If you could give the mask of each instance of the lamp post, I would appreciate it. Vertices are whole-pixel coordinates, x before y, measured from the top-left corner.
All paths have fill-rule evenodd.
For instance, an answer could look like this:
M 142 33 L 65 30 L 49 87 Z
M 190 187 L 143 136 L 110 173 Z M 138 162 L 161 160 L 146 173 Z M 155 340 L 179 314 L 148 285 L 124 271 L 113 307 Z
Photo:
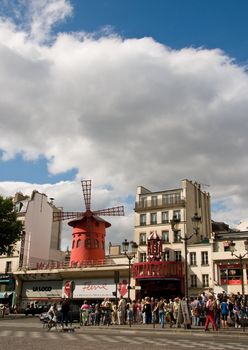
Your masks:
M 184 281 L 185 293 L 185 297 L 187 301 L 188 299 L 188 271 L 187 254 L 188 242 L 194 235 L 198 235 L 199 229 L 199 224 L 201 220 L 201 218 L 196 212 L 193 217 L 191 219 L 193 227 L 193 232 L 190 234 L 189 235 L 185 233 L 184 237 L 180 237 L 181 239 L 184 243 L 184 254 L 185 258 L 184 267 L 184 273 L 185 277 Z M 172 217 L 174 218 L 170 221 L 173 232 L 178 230 L 178 224 L 180 223 L 180 219 L 176 217 Z
M 243 260 L 248 253 L 248 240 L 245 240 L 244 243 L 245 248 L 246 252 L 244 254 L 240 254 L 238 255 L 234 253 L 236 251 L 235 246 L 236 245 L 232 240 L 229 245 L 232 257 L 233 256 L 234 256 L 239 259 L 239 262 L 241 270 L 241 274 L 242 290 L 242 298 L 245 303 L 245 297 L 244 284 L 243 267 Z
M 130 294 L 131 284 L 130 286 L 131 278 L 131 261 L 135 256 L 137 252 L 138 248 L 138 247 L 137 243 L 132 241 L 130 242 L 125 239 L 123 243 L 122 241 L 122 249 L 124 253 L 128 259 L 129 263 L 128 278 L 128 299 L 130 299 Z M 131 251 L 129 251 L 129 246 L 131 246 Z

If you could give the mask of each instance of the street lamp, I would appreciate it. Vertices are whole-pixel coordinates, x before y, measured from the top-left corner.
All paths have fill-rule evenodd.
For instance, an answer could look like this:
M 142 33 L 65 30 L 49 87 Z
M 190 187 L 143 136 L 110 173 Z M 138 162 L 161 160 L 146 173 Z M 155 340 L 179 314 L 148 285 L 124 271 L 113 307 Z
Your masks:
M 198 235 L 199 231 L 199 226 L 201 219 L 201 218 L 196 212 L 193 217 L 191 219 L 193 228 L 193 232 L 192 233 L 188 235 L 185 233 L 184 237 L 181 236 L 180 238 L 183 242 L 184 240 L 184 255 L 185 257 L 184 270 L 185 280 L 184 278 L 185 286 L 185 297 L 187 301 L 188 299 L 188 273 L 187 254 L 187 250 L 188 242 L 194 235 Z M 178 224 L 180 223 L 180 219 L 175 216 L 172 217 L 174 218 L 170 221 L 173 232 L 178 230 Z
M 248 253 L 248 240 L 245 240 L 244 243 L 245 248 L 246 252 L 242 255 L 243 254 L 236 255 L 234 252 L 236 251 L 235 246 L 236 245 L 232 240 L 229 245 L 232 257 L 233 256 L 234 256 L 239 259 L 239 262 L 241 270 L 242 294 L 243 301 L 245 296 L 244 285 L 243 267 L 243 260 Z
M 138 247 L 137 243 L 132 241 L 130 242 L 125 239 L 123 243 L 122 241 L 122 249 L 124 253 L 128 259 L 129 263 L 128 278 L 128 299 L 130 299 L 130 291 L 131 287 L 130 283 L 131 279 L 131 261 L 135 256 L 137 252 L 138 248 Z M 131 251 L 129 251 L 129 244 L 131 247 Z

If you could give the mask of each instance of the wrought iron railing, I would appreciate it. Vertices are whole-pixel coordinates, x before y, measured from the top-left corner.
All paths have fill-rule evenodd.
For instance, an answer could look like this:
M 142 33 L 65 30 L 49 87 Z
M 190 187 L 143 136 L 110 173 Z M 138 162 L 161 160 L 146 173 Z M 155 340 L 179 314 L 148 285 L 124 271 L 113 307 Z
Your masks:
M 111 259 L 102 259 L 100 260 L 91 260 L 78 262 L 74 262 L 70 263 L 70 261 L 46 261 L 30 262 L 29 264 L 22 267 L 19 267 L 19 271 L 38 270 L 44 270 L 65 269 L 86 268 L 94 267 L 105 266 L 117 265 L 115 261 Z

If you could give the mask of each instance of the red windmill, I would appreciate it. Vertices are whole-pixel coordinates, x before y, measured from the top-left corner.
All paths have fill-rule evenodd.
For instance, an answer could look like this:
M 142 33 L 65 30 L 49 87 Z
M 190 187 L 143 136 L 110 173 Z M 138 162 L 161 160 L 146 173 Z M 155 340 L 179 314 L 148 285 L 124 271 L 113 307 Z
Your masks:
M 54 213 L 53 220 L 58 221 L 72 219 L 68 224 L 68 225 L 73 227 L 73 234 L 72 247 L 70 259 L 70 266 L 75 265 L 80 266 L 81 263 L 90 262 L 95 262 L 99 260 L 103 260 L 105 257 L 105 241 L 106 229 L 112 225 L 99 216 L 124 216 L 124 206 L 119 206 L 95 211 L 91 211 L 91 180 L 81 180 L 86 211 L 82 212 L 60 212 Z

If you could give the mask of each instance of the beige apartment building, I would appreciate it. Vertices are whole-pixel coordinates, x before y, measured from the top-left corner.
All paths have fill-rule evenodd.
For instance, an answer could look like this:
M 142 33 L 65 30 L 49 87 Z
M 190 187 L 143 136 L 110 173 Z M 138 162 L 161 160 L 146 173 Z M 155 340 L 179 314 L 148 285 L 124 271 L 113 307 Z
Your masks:
M 198 290 L 208 290 L 212 281 L 211 262 L 211 247 L 208 242 L 211 237 L 211 222 L 210 195 L 201 189 L 201 185 L 185 179 L 181 181 L 181 187 L 174 189 L 166 189 L 161 191 L 153 192 L 141 186 L 137 188 L 135 208 L 135 218 L 134 239 L 139 246 L 137 260 L 136 284 L 140 285 L 142 291 L 141 296 L 148 294 L 155 294 L 163 296 L 169 296 L 177 294 L 183 295 L 187 292 L 188 295 L 196 294 Z M 162 246 L 159 258 L 155 261 L 148 256 L 148 244 L 149 238 L 152 232 L 156 232 L 161 241 Z M 195 264 L 190 264 L 197 254 L 201 257 L 201 264 L 200 268 Z M 159 269 L 156 265 L 160 266 L 160 271 L 152 274 L 151 269 Z M 198 228 L 194 227 L 194 217 L 197 217 Z M 172 272 L 169 266 L 173 266 L 174 270 Z M 149 268 L 149 264 L 154 266 Z

